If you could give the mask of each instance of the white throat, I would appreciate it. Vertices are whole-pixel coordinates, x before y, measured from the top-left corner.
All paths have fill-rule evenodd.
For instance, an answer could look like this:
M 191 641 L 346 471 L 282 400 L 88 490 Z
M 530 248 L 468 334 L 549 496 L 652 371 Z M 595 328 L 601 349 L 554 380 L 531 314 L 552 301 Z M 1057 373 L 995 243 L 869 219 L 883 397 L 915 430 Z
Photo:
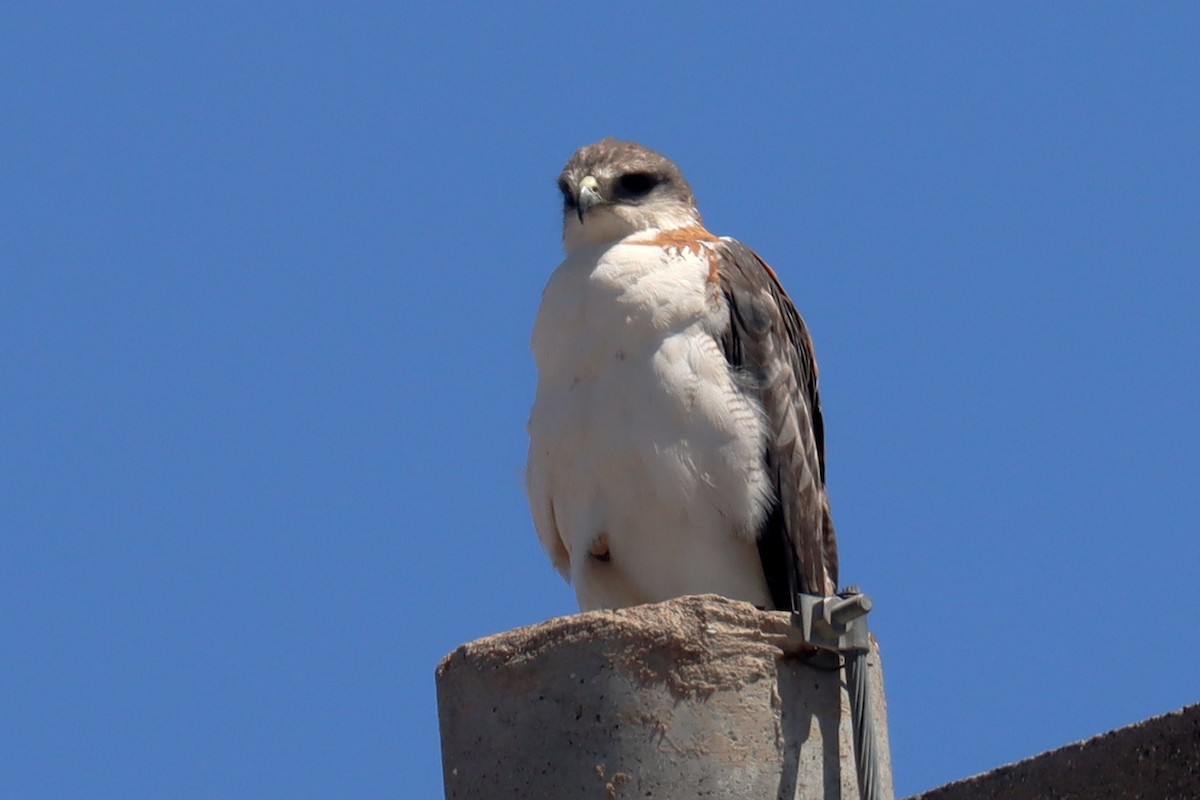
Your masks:
M 670 230 L 701 225 L 701 220 L 696 210 L 681 204 L 657 205 L 649 206 L 608 205 L 595 208 L 587 213 L 582 224 L 574 212 L 568 210 L 564 215 L 563 237 L 564 249 L 567 254 L 583 249 L 612 244 L 638 232 L 653 230 Z

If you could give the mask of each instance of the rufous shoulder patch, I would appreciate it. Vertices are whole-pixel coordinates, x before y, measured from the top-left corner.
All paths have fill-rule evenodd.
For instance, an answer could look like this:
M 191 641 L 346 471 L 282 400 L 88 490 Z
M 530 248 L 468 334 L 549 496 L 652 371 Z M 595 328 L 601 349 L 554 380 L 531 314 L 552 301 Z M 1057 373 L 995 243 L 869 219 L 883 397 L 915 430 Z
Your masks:
M 700 225 L 693 225 L 659 232 L 652 238 L 631 243 L 646 246 L 658 246 L 670 251 L 680 252 L 687 251 L 695 255 L 705 255 L 709 263 L 708 283 L 713 286 L 717 283 L 719 275 L 717 255 L 712 245 L 719 241 L 719 238 Z

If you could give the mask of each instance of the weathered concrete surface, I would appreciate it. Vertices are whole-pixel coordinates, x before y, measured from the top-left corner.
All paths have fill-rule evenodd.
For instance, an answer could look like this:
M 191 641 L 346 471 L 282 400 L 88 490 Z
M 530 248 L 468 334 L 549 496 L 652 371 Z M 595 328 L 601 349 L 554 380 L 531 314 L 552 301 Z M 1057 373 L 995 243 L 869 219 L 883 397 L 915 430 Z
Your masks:
M 1136 800 L 1193 800 L 1200 797 L 1200 703 L 1116 730 L 926 792 L 909 800 Z
M 614 611 L 588 612 L 477 640 L 454 650 L 436 670 L 446 798 L 454 800 L 574 800 L 578 798 L 726 798 L 730 800 L 857 799 L 850 716 L 841 672 L 822 671 L 806 664 L 792 637 L 787 613 L 759 611 L 749 604 L 709 595 Z M 889 760 L 884 696 L 877 647 L 870 660 L 873 698 L 883 759 Z M 892 798 L 888 760 L 885 798 Z

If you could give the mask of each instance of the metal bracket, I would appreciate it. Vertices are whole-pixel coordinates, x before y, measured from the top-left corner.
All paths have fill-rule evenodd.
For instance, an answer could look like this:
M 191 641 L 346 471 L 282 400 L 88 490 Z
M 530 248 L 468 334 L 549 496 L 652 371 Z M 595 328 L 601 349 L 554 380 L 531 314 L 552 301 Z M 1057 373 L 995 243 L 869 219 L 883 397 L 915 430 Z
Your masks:
M 860 799 L 865 800 L 881 800 L 883 796 L 882 772 L 870 696 L 867 658 L 870 650 L 870 640 L 866 617 L 873 605 L 870 598 L 852 586 L 833 596 L 798 594 L 798 610 L 792 614 L 793 626 L 799 633 L 804 643 L 819 650 L 809 661 L 811 665 L 825 669 L 839 669 L 844 658 L 854 740 L 854 749 Z
M 843 654 L 870 651 L 869 634 L 866 617 L 872 606 L 871 598 L 852 587 L 837 595 L 829 596 L 798 594 L 799 608 L 793 615 L 793 623 L 800 633 L 804 643 L 822 650 Z

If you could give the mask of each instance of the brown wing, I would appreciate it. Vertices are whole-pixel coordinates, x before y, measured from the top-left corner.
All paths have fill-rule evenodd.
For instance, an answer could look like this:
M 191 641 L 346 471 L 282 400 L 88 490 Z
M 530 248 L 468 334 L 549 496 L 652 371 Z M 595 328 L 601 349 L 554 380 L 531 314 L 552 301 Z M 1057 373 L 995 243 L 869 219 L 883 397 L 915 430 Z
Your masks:
M 748 376 L 747 391 L 756 394 L 768 418 L 767 442 L 763 456 L 775 485 L 775 501 L 758 535 L 759 552 L 773 602 L 779 609 L 794 610 L 796 592 L 831 595 L 837 591 L 838 563 L 835 533 L 825 484 L 824 433 L 813 344 L 805 324 L 769 266 L 745 245 L 725 238 L 717 246 L 719 283 L 729 307 L 729 325 L 720 342 L 731 366 Z

